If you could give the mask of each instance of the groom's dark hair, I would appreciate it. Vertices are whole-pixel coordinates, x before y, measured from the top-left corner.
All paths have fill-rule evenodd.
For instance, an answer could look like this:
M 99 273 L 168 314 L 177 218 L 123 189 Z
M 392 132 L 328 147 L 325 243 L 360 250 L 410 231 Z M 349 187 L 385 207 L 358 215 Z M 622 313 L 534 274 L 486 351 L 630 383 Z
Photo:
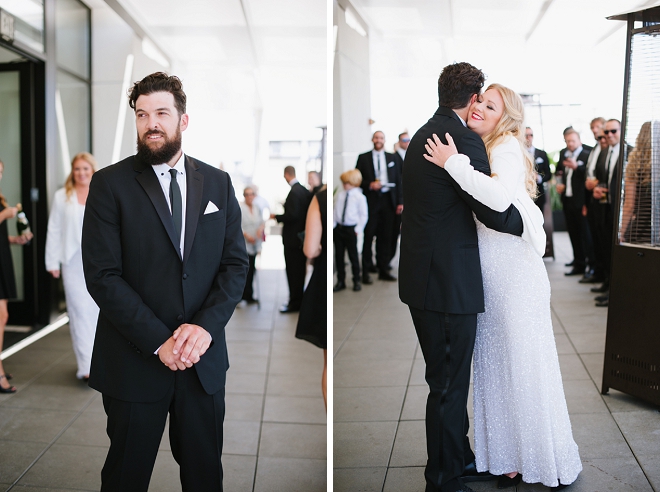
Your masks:
M 438 85 L 439 105 L 453 109 L 462 108 L 468 105 L 472 96 L 480 93 L 485 81 L 485 77 L 482 71 L 468 63 L 464 62 L 450 64 L 444 68 L 438 80 Z

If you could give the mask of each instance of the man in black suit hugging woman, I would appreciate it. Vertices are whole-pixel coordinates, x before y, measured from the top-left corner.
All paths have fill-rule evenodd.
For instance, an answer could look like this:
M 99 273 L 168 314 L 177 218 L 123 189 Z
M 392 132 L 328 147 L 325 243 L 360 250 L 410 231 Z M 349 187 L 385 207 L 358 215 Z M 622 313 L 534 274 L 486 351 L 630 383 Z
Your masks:
M 285 313 L 299 312 L 303 294 L 306 269 L 306 258 L 302 249 L 302 240 L 299 234 L 305 230 L 307 210 L 313 196 L 296 178 L 295 168 L 287 165 L 284 170 L 284 177 L 291 188 L 284 204 L 284 214 L 276 215 L 271 213 L 271 218 L 283 223 L 282 234 L 282 240 L 284 248 L 285 266 L 289 289 L 289 302 L 280 308 L 280 312 Z
M 110 448 L 101 474 L 103 491 L 147 491 L 168 414 L 172 454 L 179 465 L 183 492 L 222 491 L 222 461 L 225 377 L 229 366 L 224 329 L 243 293 L 248 264 L 241 228 L 241 215 L 229 175 L 182 153 L 180 133 L 187 128 L 186 97 L 179 78 L 158 72 L 135 83 L 130 92 L 129 105 L 135 110 L 138 153 L 93 174 L 85 212 L 82 239 L 83 266 L 88 290 L 100 308 L 93 351 L 89 385 L 103 394 Z
M 372 245 L 374 237 L 376 238 L 376 265 L 380 280 L 395 281 L 395 277 L 389 273 L 389 263 L 393 255 L 391 251 L 392 245 L 392 239 L 396 214 L 400 214 L 403 207 L 402 196 L 400 167 L 396 164 L 394 155 L 384 151 L 385 137 L 382 131 L 376 131 L 372 136 L 373 150 L 359 155 L 355 168 L 361 172 L 363 178 L 361 186 L 364 194 L 367 198 L 369 218 L 364 231 L 364 237 L 362 257 L 363 284 L 372 284 L 369 272 L 373 270 L 373 260 Z
M 472 213 L 489 228 L 521 236 L 523 231 L 522 218 L 513 205 L 503 213 L 494 212 L 464 192 L 445 170 L 424 159 L 426 140 L 436 133 L 445 143 L 445 133 L 451 134 L 459 153 L 467 155 L 475 169 L 490 176 L 490 168 L 484 144 L 480 137 L 466 127 L 469 106 L 481 91 L 485 78 L 482 72 L 468 63 L 457 63 L 444 68 L 438 82 L 440 107 L 428 122 L 416 132 L 408 148 L 403 169 L 403 197 L 405 205 L 402 218 L 399 282 L 400 299 L 409 307 L 426 364 L 426 379 L 430 389 L 426 409 L 427 464 L 425 470 L 426 492 L 442 492 L 471 491 L 463 482 L 494 478 L 488 473 L 477 473 L 467 434 L 469 424 L 466 408 L 478 313 L 484 311 L 484 295 L 476 228 Z

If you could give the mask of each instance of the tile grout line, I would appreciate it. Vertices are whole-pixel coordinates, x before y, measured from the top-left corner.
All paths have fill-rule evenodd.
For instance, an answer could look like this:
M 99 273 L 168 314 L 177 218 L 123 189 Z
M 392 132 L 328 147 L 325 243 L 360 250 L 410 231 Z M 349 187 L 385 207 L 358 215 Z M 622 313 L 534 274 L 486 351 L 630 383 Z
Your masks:
M 58 433 L 37 456 L 10 486 L 6 492 L 11 491 L 18 483 L 55 443 L 73 424 L 91 404 L 98 395 L 94 393 L 87 402 L 76 414 Z
M 367 301 L 364 305 L 357 317 L 353 323 L 350 329 L 346 335 L 340 343 L 338 348 L 335 351 L 332 358 L 334 360 L 341 350 L 348 339 L 352 334 L 358 323 L 361 319 L 375 296 L 375 291 L 369 297 Z M 333 306 L 334 304 L 334 296 L 333 298 Z

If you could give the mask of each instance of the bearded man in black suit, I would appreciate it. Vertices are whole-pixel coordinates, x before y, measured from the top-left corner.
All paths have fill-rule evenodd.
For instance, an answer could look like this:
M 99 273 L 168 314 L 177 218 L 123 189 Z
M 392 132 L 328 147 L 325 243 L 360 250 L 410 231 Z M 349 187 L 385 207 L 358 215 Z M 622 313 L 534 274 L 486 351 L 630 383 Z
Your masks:
M 284 204 L 284 213 L 279 215 L 271 214 L 271 218 L 283 224 L 282 231 L 282 239 L 284 250 L 286 274 L 289 288 L 289 302 L 280 308 L 280 312 L 285 313 L 299 312 L 302 300 L 306 270 L 306 258 L 302 249 L 302 239 L 300 235 L 305 229 L 307 211 L 313 195 L 296 179 L 295 167 L 287 165 L 284 170 L 284 177 L 291 188 Z
M 138 136 L 138 154 L 94 173 L 86 205 L 82 237 L 82 255 L 87 288 L 100 309 L 93 351 L 89 385 L 103 394 L 110 448 L 101 474 L 103 491 L 147 491 L 168 414 L 172 454 L 179 465 L 183 491 L 221 491 L 223 474 L 221 464 L 226 370 L 229 366 L 224 329 L 242 295 L 248 266 L 240 212 L 229 175 L 182 153 L 180 133 L 187 128 L 186 97 L 179 78 L 156 72 L 133 84 L 128 102 L 135 111 Z
M 533 131 L 530 127 L 526 127 L 525 132 L 525 140 L 527 151 L 531 154 L 534 161 L 537 174 L 537 197 L 535 202 L 543 213 L 546 201 L 544 183 L 550 180 L 552 176 L 548 157 L 545 151 L 534 147 L 533 142 L 534 135 Z
M 468 420 L 466 408 L 478 313 L 484 311 L 484 295 L 476 228 L 472 213 L 489 228 L 521 236 L 523 231 L 522 217 L 512 204 L 505 212 L 498 213 L 481 204 L 461 189 L 445 170 L 424 159 L 426 141 L 435 133 L 445 142 L 445 133 L 451 134 L 459 153 L 469 156 L 472 167 L 490 176 L 490 168 L 484 144 L 480 137 L 466 127 L 469 106 L 481 91 L 485 78 L 482 72 L 468 63 L 457 63 L 444 68 L 438 82 L 440 107 L 429 121 L 415 133 L 408 148 L 403 169 L 403 196 L 405 205 L 402 217 L 399 287 L 400 299 L 409 307 L 426 364 L 426 379 L 430 389 L 426 409 L 427 466 L 425 470 L 426 492 L 472 491 L 463 482 L 493 478 L 486 472 L 478 474 L 467 436 Z
M 389 263 L 393 256 L 391 250 L 395 219 L 396 215 L 401 213 L 402 207 L 402 195 L 400 167 L 396 164 L 394 155 L 384 151 L 385 137 L 382 131 L 376 131 L 372 136 L 373 150 L 359 155 L 356 167 L 362 174 L 362 182 L 361 186 L 368 203 L 368 221 L 364 231 L 364 239 L 362 255 L 363 284 L 372 284 L 369 272 L 374 268 L 372 247 L 374 236 L 376 239 L 376 266 L 379 273 L 378 280 L 395 281 L 395 277 L 389 273 Z

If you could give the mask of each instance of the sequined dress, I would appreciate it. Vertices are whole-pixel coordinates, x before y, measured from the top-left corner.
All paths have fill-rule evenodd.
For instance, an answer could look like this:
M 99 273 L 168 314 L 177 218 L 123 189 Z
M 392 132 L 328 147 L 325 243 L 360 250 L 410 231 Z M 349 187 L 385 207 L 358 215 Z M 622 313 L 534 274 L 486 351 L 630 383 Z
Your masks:
M 550 487 L 574 482 L 582 468 L 577 446 L 574 441 L 565 399 L 553 331 L 550 307 L 550 285 L 543 259 L 530 243 L 521 238 L 488 229 L 476 219 L 485 301 L 485 313 L 479 314 L 474 354 L 473 398 L 476 469 L 498 475 L 518 471 L 527 483 L 541 483 Z M 485 178 L 471 168 L 454 169 L 447 163 L 446 168 L 463 189 L 491 208 L 503 210 L 520 198 L 526 198 L 522 152 L 517 141 L 511 139 L 491 151 L 491 170 L 498 178 Z M 523 215 L 522 206 L 516 205 Z

